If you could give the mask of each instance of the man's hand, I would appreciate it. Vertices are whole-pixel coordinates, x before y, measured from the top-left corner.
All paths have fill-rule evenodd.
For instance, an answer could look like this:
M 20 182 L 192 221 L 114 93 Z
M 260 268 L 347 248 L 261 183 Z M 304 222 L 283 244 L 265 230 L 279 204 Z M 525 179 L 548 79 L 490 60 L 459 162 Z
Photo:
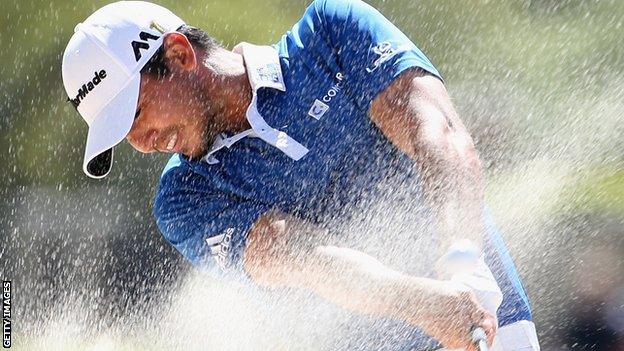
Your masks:
M 473 351 L 478 351 L 472 340 L 472 331 L 477 327 L 483 328 L 486 333 L 488 346 L 492 346 L 497 327 L 497 320 L 479 305 L 473 293 L 460 284 L 446 281 L 436 281 L 440 284 L 431 291 L 431 295 L 428 299 L 430 304 L 423 315 L 415 317 L 418 326 L 441 343 L 446 349 L 457 349 Z

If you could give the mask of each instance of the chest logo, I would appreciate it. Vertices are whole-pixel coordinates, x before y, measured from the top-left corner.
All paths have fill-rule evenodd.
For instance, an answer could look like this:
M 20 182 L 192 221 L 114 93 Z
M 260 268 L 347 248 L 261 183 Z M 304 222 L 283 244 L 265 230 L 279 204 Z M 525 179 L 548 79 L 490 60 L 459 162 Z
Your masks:
M 318 99 L 316 99 L 308 112 L 308 115 L 318 120 L 329 110 L 329 106 L 323 102 Z
M 333 98 L 343 89 L 344 83 L 344 75 L 340 72 L 338 72 L 335 77 L 335 82 L 323 97 L 319 99 L 316 99 L 308 112 L 308 115 L 318 120 L 330 109 L 329 105 Z

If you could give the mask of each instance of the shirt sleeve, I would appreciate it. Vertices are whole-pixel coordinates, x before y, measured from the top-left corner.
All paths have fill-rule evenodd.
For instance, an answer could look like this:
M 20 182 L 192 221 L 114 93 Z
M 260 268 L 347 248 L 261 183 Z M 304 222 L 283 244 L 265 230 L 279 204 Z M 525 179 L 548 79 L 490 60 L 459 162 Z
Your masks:
M 158 226 L 164 237 L 189 261 L 203 270 L 219 275 L 242 274 L 242 259 L 248 231 L 259 216 L 268 210 L 268 206 L 216 190 L 205 176 L 194 172 L 189 166 L 182 163 L 174 157 L 162 174 L 155 200 L 154 213 Z
M 355 95 L 359 97 L 359 102 L 365 107 L 395 78 L 410 67 L 418 67 L 440 78 L 440 74 L 423 52 L 400 30 L 378 11 L 361 0 L 315 0 L 307 9 L 302 19 L 294 26 L 292 34 L 296 37 L 295 41 L 305 46 L 308 42 L 313 47 L 322 47 L 317 42 L 324 41 L 338 61 L 338 65 L 345 75 L 346 83 L 354 88 Z

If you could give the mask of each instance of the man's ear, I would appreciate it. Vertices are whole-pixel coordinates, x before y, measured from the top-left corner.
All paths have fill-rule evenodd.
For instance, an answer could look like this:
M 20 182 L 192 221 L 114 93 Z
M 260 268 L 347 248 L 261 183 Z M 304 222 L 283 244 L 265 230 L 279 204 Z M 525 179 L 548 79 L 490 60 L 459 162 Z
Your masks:
M 163 42 L 165 53 L 165 58 L 169 69 L 174 72 L 192 71 L 196 68 L 197 62 L 195 51 L 192 45 L 184 34 L 173 32 L 165 35 Z

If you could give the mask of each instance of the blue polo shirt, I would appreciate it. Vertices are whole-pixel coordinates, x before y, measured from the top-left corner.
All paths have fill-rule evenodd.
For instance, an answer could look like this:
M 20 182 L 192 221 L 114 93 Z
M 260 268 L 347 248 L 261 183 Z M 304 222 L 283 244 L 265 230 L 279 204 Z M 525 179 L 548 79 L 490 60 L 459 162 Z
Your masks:
M 375 9 L 358 0 L 316 0 L 306 10 L 302 18 L 273 46 L 279 67 L 269 66 L 259 72 L 280 83 L 284 89 L 265 87 L 258 89 L 255 107 L 267 124 L 300 143 L 308 151 L 296 161 L 281 149 L 252 134 L 212 153 L 210 159 L 191 160 L 181 155 L 173 155 L 163 172 L 155 200 L 154 212 L 159 227 L 166 239 L 194 264 L 204 269 L 229 276 L 243 274 L 241 261 L 250 227 L 262 214 L 272 210 L 288 213 L 330 230 L 329 243 L 360 249 L 403 271 L 424 276 L 429 275 L 435 259 L 421 248 L 437 245 L 432 216 L 424 201 L 419 177 L 412 160 L 394 147 L 369 118 L 368 112 L 372 99 L 407 69 L 419 69 L 440 78 L 439 73 L 426 56 L 398 29 Z M 505 295 L 498 314 L 500 325 L 531 319 L 528 301 L 512 261 L 488 213 L 484 209 L 484 219 L 487 225 L 484 237 L 486 260 Z M 393 344 L 396 350 L 432 344 L 415 329 L 408 339 L 401 328 L 403 344 Z

